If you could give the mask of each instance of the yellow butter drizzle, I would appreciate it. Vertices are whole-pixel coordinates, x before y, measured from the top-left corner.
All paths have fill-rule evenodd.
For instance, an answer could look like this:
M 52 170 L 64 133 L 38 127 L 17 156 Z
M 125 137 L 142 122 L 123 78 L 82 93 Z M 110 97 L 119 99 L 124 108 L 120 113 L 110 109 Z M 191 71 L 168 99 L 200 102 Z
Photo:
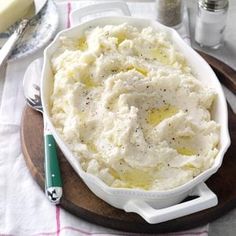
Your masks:
M 142 74 L 143 76 L 147 77 L 148 73 L 148 71 L 144 68 L 142 68 L 138 66 L 130 66 L 126 69 L 129 70 L 130 70 L 134 69 L 138 72 Z
M 94 81 L 90 76 L 85 76 L 80 79 L 83 84 L 88 88 L 92 88 L 97 86 L 97 85 Z
M 185 147 L 179 147 L 176 149 L 178 153 L 182 155 L 189 156 L 196 155 L 196 151 L 192 149 Z
M 68 71 L 67 75 L 68 75 L 69 78 L 77 79 L 84 84 L 87 88 L 91 88 L 96 87 L 98 86 L 92 78 L 88 75 L 80 75 L 82 76 L 76 75 L 76 72 L 74 71 Z
M 170 64 L 169 59 L 167 54 L 163 49 L 159 48 L 156 48 L 151 51 L 151 56 L 159 61 L 164 64 Z
M 86 38 L 83 37 L 79 39 L 76 45 L 77 49 L 83 51 L 87 50 L 88 46 L 87 43 Z
M 119 187 L 134 188 L 140 188 L 148 190 L 151 186 L 153 182 L 154 179 L 151 173 L 147 171 L 135 169 L 129 169 L 131 170 L 126 170 L 123 172 L 119 171 L 119 172 L 113 170 L 111 173 L 116 179 L 119 179 L 123 181 L 124 185 L 123 185 Z
M 117 36 L 117 41 L 118 45 L 123 42 L 126 38 L 126 35 L 121 33 Z
M 148 111 L 147 120 L 147 122 L 151 125 L 156 125 L 158 124 L 167 118 L 168 118 L 174 115 L 178 112 L 177 108 L 176 108 L 172 106 L 163 106 L 165 107 L 158 108 L 154 108 Z
M 95 144 L 91 142 L 87 142 L 86 144 L 89 151 L 94 152 L 92 153 L 97 153 L 97 148 Z

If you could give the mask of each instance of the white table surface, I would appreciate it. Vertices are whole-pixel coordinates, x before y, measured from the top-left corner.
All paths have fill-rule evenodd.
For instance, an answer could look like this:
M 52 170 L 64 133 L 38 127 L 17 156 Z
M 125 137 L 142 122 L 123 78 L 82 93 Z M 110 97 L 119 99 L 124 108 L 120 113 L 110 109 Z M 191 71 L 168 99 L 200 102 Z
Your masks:
M 196 0 L 186 0 L 187 4 L 190 18 L 190 33 L 192 45 L 195 48 L 201 50 L 210 54 L 223 61 L 230 66 L 236 70 L 236 0 L 230 0 L 230 5 L 228 14 L 227 25 L 225 33 L 225 43 L 223 47 L 217 50 L 210 50 L 202 49 L 193 41 L 194 35 L 194 31 L 196 12 Z M 209 236 L 236 236 L 236 210 L 232 210 L 224 216 L 215 221 L 210 223 L 209 232 Z M 4 70 L 0 70 L 0 104 L 1 102 L 2 92 L 4 84 L 4 74 L 5 74 Z M 129 0 L 129 2 L 133 1 L 134 2 L 138 2 L 138 0 Z M 64 1 L 62 0 L 55 0 L 58 1 Z M 147 0 L 150 1 L 152 0 Z M 234 187 L 236 186 L 231 186 Z

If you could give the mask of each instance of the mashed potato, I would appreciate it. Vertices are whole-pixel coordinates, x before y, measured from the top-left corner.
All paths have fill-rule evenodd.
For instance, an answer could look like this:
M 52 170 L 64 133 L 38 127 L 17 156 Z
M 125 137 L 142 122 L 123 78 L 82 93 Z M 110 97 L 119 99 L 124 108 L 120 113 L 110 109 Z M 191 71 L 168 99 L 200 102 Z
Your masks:
M 157 32 L 150 27 L 142 29 L 138 29 L 128 24 L 87 29 L 84 36 L 76 39 L 61 37 L 61 46 L 52 59 L 52 66 L 54 73 L 54 86 L 51 98 L 51 115 L 54 125 L 61 136 L 77 158 L 85 171 L 97 176 L 110 186 L 118 188 L 136 188 L 148 190 L 167 190 L 183 184 L 190 180 L 212 166 L 218 151 L 217 146 L 219 142 L 219 125 L 211 119 L 210 110 L 216 96 L 214 92 L 204 86 L 193 75 L 183 55 L 177 51 L 168 38 L 163 32 Z

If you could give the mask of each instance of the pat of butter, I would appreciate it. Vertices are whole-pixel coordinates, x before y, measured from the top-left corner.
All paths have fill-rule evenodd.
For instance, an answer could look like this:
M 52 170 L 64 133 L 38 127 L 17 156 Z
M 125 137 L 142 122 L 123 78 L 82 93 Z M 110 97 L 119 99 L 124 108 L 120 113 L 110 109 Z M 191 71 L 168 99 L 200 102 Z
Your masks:
M 0 0 L 0 32 L 3 32 L 9 27 L 17 21 L 24 17 L 26 15 L 34 1 L 32 0 Z

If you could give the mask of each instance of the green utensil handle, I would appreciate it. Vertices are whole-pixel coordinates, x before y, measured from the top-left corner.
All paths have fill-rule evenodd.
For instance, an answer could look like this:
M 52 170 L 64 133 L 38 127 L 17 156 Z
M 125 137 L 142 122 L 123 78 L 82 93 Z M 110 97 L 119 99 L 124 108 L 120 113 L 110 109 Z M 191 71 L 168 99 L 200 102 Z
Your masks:
M 61 197 L 62 193 L 62 183 L 61 176 L 58 159 L 57 156 L 56 143 L 52 134 L 45 134 L 44 139 L 45 160 L 45 188 L 46 194 L 51 202 L 58 203 Z

